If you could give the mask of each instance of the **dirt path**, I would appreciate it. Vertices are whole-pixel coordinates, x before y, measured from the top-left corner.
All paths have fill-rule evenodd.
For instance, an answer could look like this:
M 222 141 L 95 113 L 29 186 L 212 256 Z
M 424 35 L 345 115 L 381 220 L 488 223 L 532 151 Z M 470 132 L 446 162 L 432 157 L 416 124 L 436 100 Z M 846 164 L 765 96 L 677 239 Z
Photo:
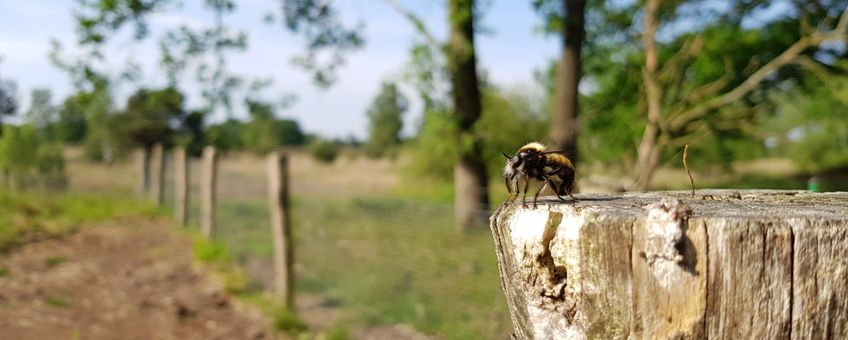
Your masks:
M 0 257 L 0 338 L 8 339 L 273 339 L 269 321 L 258 312 L 235 301 L 216 283 L 193 264 L 189 239 L 167 230 L 167 222 L 141 219 L 123 219 L 105 224 L 87 227 L 63 240 L 47 240 L 26 245 Z

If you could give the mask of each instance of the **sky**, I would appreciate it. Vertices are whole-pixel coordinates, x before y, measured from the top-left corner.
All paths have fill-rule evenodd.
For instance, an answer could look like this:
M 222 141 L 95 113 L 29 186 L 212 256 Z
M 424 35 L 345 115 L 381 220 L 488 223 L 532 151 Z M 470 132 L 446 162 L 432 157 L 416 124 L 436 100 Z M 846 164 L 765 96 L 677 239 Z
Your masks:
M 285 31 L 280 24 L 268 25 L 262 18 L 269 12 L 279 12 L 278 0 L 236 0 L 238 9 L 225 20 L 233 29 L 247 31 L 250 45 L 246 51 L 230 55 L 229 64 L 231 72 L 251 78 L 273 78 L 273 85 L 264 92 L 266 98 L 273 100 L 285 93 L 294 93 L 297 97 L 295 105 L 277 112 L 280 118 L 295 118 L 305 131 L 332 138 L 356 137 L 361 139 L 367 136 L 366 110 L 378 91 L 382 81 L 399 79 L 404 66 L 409 61 L 409 49 L 419 36 L 408 22 L 382 0 L 335 0 L 343 19 L 349 23 L 363 22 L 365 26 L 364 37 L 366 41 L 364 48 L 350 55 L 346 64 L 338 73 L 338 81 L 328 89 L 316 88 L 308 74 L 290 63 L 290 59 L 303 51 L 303 41 Z M 51 38 L 60 41 L 69 55 L 75 54 L 75 39 L 71 0 L 0 0 L 0 78 L 15 80 L 24 112 L 28 106 L 30 91 L 34 88 L 51 88 L 57 104 L 73 90 L 66 74 L 49 63 L 48 56 Z M 482 24 L 485 32 L 477 36 L 479 67 L 496 87 L 532 89 L 537 86 L 533 74 L 558 56 L 560 46 L 558 38 L 539 33 L 540 19 L 530 6 L 531 1 L 491 0 L 486 2 Z M 151 87 L 164 86 L 166 78 L 157 65 L 159 54 L 155 43 L 166 31 L 185 25 L 200 27 L 211 25 L 213 15 L 202 7 L 202 0 L 183 0 L 178 9 L 152 15 L 150 22 L 151 34 L 145 42 L 134 42 L 126 32 L 112 40 L 106 50 L 108 67 L 117 73 L 127 56 L 131 56 L 145 68 L 140 86 Z M 444 11 L 444 0 L 398 0 L 422 18 L 439 39 L 447 36 L 446 15 Z M 404 134 L 410 135 L 420 123 L 420 102 L 409 87 L 401 87 L 413 104 L 405 119 Z M 201 106 L 196 85 L 188 81 L 180 85 L 189 95 L 188 109 Z M 134 88 L 117 88 L 119 108 Z M 211 117 L 212 122 L 224 120 L 223 114 Z M 247 117 L 241 110 L 235 113 L 237 117 Z

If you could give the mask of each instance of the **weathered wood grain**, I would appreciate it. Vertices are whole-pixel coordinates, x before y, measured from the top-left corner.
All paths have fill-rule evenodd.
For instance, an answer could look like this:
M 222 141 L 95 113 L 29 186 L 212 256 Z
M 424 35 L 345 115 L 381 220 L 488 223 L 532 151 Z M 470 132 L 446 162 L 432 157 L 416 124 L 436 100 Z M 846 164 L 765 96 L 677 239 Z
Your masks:
M 202 153 L 201 193 L 201 232 L 210 239 L 215 232 L 215 208 L 217 199 L 216 195 L 217 185 L 217 151 L 213 146 L 208 146 L 203 149 Z
M 733 339 L 848 338 L 848 193 L 815 194 L 806 192 L 758 190 L 754 191 L 704 190 L 694 199 L 687 192 L 626 193 L 619 195 L 580 195 L 577 202 L 545 199 L 536 210 L 512 204 L 501 206 L 492 217 L 491 226 L 501 274 L 501 283 L 508 302 L 514 327 L 513 339 L 687 339 L 718 338 Z
M 152 147 L 151 164 L 152 169 L 154 172 L 152 177 L 151 175 L 152 183 L 151 198 L 160 206 L 164 203 L 165 193 L 165 167 L 166 163 L 163 145 L 157 143 Z
M 284 308 L 294 310 L 294 287 L 295 283 L 294 260 L 294 254 L 291 225 L 291 217 L 289 207 L 289 185 L 288 160 L 287 156 L 273 151 L 268 157 L 269 207 L 273 238 L 275 275 L 275 288 Z
M 175 148 L 173 154 L 174 162 L 175 208 L 174 206 L 175 219 L 183 226 L 188 226 L 189 208 L 189 182 L 190 184 L 189 175 L 190 173 L 187 153 L 185 148 L 181 147 Z

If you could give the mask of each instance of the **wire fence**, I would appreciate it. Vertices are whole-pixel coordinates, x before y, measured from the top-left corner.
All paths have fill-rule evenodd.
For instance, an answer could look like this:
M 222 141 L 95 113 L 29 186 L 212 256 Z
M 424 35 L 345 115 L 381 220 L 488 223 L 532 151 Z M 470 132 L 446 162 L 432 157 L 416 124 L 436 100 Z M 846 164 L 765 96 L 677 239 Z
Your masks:
M 350 328 L 405 324 L 422 333 L 450 339 L 502 338 L 511 330 L 508 312 L 501 291 L 496 259 L 487 226 L 468 232 L 461 232 L 454 224 L 453 207 L 448 204 L 378 194 L 353 186 L 345 187 L 317 175 L 311 170 L 292 172 L 293 195 L 291 204 L 295 250 L 296 296 L 319 298 L 323 307 L 341 311 L 338 322 Z M 273 250 L 268 201 L 266 165 L 263 159 L 240 155 L 225 155 L 219 160 L 218 173 L 216 231 L 212 238 L 224 244 L 249 278 L 249 289 L 259 291 L 273 290 Z M 196 225 L 199 218 L 199 160 L 191 163 L 190 188 L 190 223 Z M 174 194 L 172 162 L 166 162 L 166 205 L 172 206 Z

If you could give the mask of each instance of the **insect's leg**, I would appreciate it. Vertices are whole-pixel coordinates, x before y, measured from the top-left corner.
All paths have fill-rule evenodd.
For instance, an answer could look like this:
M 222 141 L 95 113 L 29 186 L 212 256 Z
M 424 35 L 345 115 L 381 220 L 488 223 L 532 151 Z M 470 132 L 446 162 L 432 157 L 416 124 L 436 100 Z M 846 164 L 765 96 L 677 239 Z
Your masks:
M 542 191 L 549 186 L 550 180 L 548 177 L 545 177 L 543 185 L 541 187 L 536 193 L 534 197 L 533 203 L 533 207 L 534 209 L 537 208 L 537 201 L 538 197 L 541 192 Z
M 524 184 L 522 199 L 522 206 L 525 208 L 527 208 L 526 199 L 527 193 L 529 186 L 529 177 L 527 176 L 523 176 L 524 182 L 525 186 Z
M 504 176 L 504 181 L 508 192 L 508 196 L 504 203 L 511 202 L 513 199 L 513 189 L 510 183 L 510 179 L 506 176 Z
M 558 184 L 554 183 L 553 185 L 555 194 L 561 201 L 565 201 L 565 199 L 562 195 L 562 193 L 564 190 L 564 182 L 560 181 L 560 183 Z

